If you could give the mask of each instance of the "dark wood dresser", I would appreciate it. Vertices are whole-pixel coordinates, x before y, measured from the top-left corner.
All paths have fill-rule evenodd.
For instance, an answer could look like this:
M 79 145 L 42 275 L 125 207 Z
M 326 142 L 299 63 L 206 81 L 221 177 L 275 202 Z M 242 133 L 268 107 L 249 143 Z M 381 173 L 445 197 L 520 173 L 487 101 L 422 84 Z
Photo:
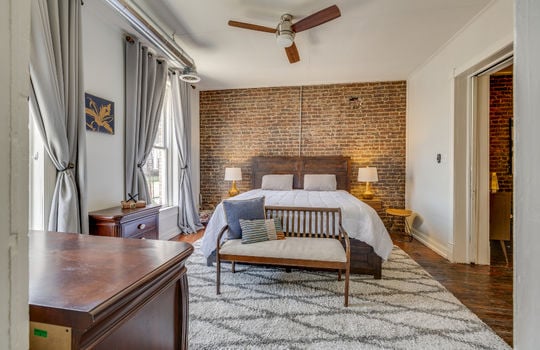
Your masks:
M 29 267 L 30 349 L 131 349 L 187 349 L 188 311 L 188 294 L 185 261 L 194 250 L 190 243 L 152 240 L 127 240 L 115 238 L 65 233 L 33 231 L 29 235 Z
M 130 238 L 158 239 L 159 235 L 159 213 L 160 205 L 151 204 L 143 208 L 123 209 L 120 207 L 116 207 L 95 211 L 89 213 L 89 229 L 91 235 Z

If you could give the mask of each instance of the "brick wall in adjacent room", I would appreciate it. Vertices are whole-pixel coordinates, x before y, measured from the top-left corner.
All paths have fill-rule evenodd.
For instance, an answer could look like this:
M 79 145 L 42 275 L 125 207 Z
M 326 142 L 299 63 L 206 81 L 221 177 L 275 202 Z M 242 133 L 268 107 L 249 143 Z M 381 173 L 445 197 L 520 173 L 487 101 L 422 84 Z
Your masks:
M 513 119 L 513 82 L 512 75 L 492 75 L 490 78 L 490 172 L 496 172 L 499 184 L 499 190 L 503 192 L 512 192 L 513 186 L 513 182 L 511 152 L 511 122 Z
M 302 156 L 342 155 L 351 157 L 352 172 L 351 191 L 353 195 L 360 196 L 366 186 L 356 180 L 359 167 L 367 166 L 378 167 L 379 182 L 372 184 L 376 195 L 382 199 L 384 207 L 403 207 L 405 189 L 406 81 L 359 83 L 332 85 L 322 85 L 298 87 L 282 87 L 205 91 L 200 93 L 200 144 L 201 192 L 203 209 L 211 208 L 219 202 L 226 193 L 231 184 L 223 180 L 225 167 L 242 167 L 243 179 L 237 185 L 242 192 L 250 189 L 251 179 L 250 159 L 254 156 L 298 156 L 300 151 Z M 302 93 L 302 123 L 300 123 L 300 109 L 301 89 Z M 300 132 L 303 140 L 300 145 Z

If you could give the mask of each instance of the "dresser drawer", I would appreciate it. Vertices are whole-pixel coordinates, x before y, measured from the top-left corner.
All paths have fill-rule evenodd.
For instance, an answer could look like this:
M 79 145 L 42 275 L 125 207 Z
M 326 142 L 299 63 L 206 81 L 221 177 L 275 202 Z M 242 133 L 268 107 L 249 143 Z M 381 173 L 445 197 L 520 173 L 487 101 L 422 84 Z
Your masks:
M 158 239 L 159 235 L 159 215 L 160 205 L 151 204 L 145 207 L 125 209 L 116 207 L 94 211 L 89 213 L 90 234 L 94 235 L 129 238 L 137 238 Z
M 129 222 L 124 223 L 120 226 L 122 226 L 122 237 L 129 238 L 142 235 L 147 232 L 156 232 L 157 224 L 157 216 L 148 216 Z
M 156 230 L 152 231 L 137 232 L 133 235 L 127 237 L 125 238 L 134 239 L 158 239 L 157 234 Z

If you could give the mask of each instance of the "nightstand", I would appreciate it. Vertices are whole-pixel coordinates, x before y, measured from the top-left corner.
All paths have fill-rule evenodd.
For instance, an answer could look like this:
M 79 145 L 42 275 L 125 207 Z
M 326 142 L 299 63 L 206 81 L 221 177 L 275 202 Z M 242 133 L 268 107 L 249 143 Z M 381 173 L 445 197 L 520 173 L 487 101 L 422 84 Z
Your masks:
M 382 200 L 377 198 L 372 198 L 374 199 L 361 199 L 362 201 L 370 206 L 377 211 L 383 210 L 382 209 Z
M 142 208 L 123 209 L 119 206 L 101 210 L 95 211 L 89 213 L 89 230 L 91 235 L 107 236 L 114 237 L 148 239 L 158 239 L 159 235 L 159 211 L 161 205 L 152 204 Z

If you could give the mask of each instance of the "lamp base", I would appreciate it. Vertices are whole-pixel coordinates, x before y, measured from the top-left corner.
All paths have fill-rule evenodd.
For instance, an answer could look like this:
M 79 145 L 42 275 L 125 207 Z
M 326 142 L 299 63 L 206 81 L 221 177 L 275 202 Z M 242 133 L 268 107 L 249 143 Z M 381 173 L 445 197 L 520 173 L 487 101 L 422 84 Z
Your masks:
M 374 195 L 372 191 L 371 190 L 370 183 L 368 182 L 366 182 L 366 187 L 365 191 L 362 196 L 365 199 L 373 199 L 374 197 Z
M 362 198 L 365 199 L 370 200 L 374 198 L 374 194 L 373 193 L 369 193 L 365 192 L 367 193 L 362 194 Z
M 239 194 L 240 193 L 236 186 L 236 182 L 237 181 L 233 180 L 231 187 L 228 193 L 230 197 L 233 197 Z

